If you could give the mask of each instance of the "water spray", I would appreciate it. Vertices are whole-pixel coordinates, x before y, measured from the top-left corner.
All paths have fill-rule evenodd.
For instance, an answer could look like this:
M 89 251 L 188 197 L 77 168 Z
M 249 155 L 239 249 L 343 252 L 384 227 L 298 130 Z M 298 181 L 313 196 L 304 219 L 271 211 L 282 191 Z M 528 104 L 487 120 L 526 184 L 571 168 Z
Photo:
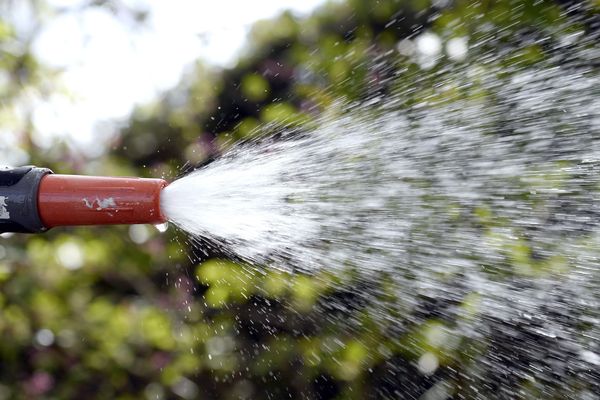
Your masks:
M 108 177 L 65 175 L 55 174 L 49 169 L 30 166 L 0 169 L 0 233 L 9 232 L 36 233 L 44 232 L 53 227 L 64 226 L 133 224 L 160 224 L 167 221 L 160 209 L 160 195 L 163 188 L 167 186 L 167 182 L 161 179 L 151 179 L 128 177 Z

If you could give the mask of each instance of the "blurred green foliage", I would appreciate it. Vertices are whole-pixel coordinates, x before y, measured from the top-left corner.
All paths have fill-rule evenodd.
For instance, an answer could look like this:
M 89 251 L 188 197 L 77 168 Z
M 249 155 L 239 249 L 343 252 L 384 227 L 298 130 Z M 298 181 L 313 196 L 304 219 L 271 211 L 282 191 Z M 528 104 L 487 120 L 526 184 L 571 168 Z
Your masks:
M 0 238 L 0 399 L 54 398 L 59 399 L 136 399 L 140 398 L 265 399 L 294 398 L 319 399 L 417 398 L 432 386 L 436 379 L 418 371 L 414 362 L 430 352 L 447 371 L 468 368 L 469 356 L 480 351 L 478 343 L 463 343 L 450 322 L 432 317 L 423 324 L 412 324 L 400 333 L 373 321 L 369 308 L 355 304 L 338 277 L 323 272 L 314 276 L 248 267 L 214 250 L 204 255 L 173 229 L 162 235 L 151 227 L 57 229 L 37 238 L 19 235 Z M 425 68 L 403 51 L 409 40 L 426 30 L 437 33 L 444 43 L 456 36 L 484 44 L 478 54 L 524 35 L 543 36 L 563 29 L 566 2 L 542 0 L 510 1 L 348 0 L 327 3 L 308 18 L 298 18 L 289 12 L 254 25 L 244 54 L 233 69 L 219 70 L 199 62 L 178 86 L 153 103 L 137 109 L 109 153 L 97 160 L 84 160 L 60 144 L 47 153 L 31 141 L 31 123 L 15 111 L 29 88 L 44 94 L 57 90 L 53 79 L 56 73 L 38 64 L 25 43 L 16 37 L 11 23 L 0 16 L 0 79 L 0 121 L 0 133 L 13 132 L 32 163 L 67 173 L 130 175 L 172 178 L 206 162 L 237 141 L 251 139 L 262 124 L 301 124 L 339 98 L 361 99 L 396 88 L 413 86 L 417 89 L 405 99 L 407 107 L 433 95 L 450 102 L 462 96 L 486 96 L 474 87 L 467 93 L 456 90 L 442 94 L 427 92 L 435 85 L 425 84 L 451 63 L 444 51 L 434 65 Z M 564 259 L 535 260 L 527 243 L 497 231 L 492 209 L 480 208 L 472 211 L 490 241 L 506 250 L 507 260 L 519 275 L 566 269 Z M 531 41 L 506 59 L 508 69 L 546 57 L 544 46 Z M 465 319 L 477 314 L 478 297 L 472 294 L 460 304 Z M 382 282 L 380 301 L 395 297 Z M 536 398 L 536 387 L 523 381 L 524 392 Z M 460 387 L 460 377 L 448 373 L 444 378 Z M 337 316 L 333 305 L 346 303 L 348 307 Z M 483 388 L 463 389 L 467 398 L 477 391 Z M 92 6 L 115 6 L 110 2 L 92 2 Z M 473 63 L 487 64 L 484 57 Z

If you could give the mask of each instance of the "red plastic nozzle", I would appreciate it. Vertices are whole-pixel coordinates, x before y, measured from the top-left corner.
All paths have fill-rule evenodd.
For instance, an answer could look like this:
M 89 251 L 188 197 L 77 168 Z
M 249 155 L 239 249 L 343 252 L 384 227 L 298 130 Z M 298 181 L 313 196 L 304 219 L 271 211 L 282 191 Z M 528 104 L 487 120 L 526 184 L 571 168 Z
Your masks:
M 162 189 L 167 186 L 167 182 L 161 179 L 83 176 L 50 174 L 43 177 L 40 183 L 38 194 L 38 208 L 41 220 L 46 228 L 50 228 L 58 226 L 122 224 L 160 224 L 166 221 L 160 210 L 160 194 Z

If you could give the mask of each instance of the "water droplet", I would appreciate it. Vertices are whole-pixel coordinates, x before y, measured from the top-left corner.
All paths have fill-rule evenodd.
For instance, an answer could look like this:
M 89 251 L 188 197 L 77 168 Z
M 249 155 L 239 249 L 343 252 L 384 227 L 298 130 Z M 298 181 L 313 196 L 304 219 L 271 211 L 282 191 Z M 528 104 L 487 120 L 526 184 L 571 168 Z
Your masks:
M 163 233 L 167 231 L 169 225 L 168 222 L 163 223 L 154 225 L 159 232 Z

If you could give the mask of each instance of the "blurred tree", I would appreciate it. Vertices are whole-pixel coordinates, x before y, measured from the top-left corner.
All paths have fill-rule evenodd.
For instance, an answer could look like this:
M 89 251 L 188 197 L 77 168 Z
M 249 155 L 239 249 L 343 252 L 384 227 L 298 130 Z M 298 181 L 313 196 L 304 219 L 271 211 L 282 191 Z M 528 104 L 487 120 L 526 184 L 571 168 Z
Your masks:
M 440 310 L 449 306 L 427 298 L 402 329 L 373 322 L 367 302 L 355 292 L 379 293 L 373 300 L 394 303 L 382 277 L 376 292 L 356 281 L 340 285 L 340 278 L 323 272 L 314 276 L 251 268 L 206 245 L 201 252 L 182 235 L 172 232 L 163 235 L 145 226 L 61 230 L 37 237 L 4 236 L 0 241 L 0 399 L 64 398 L 149 399 L 183 398 L 232 399 L 246 398 L 265 399 L 294 398 L 318 399 L 417 398 L 442 381 L 455 388 L 470 386 L 463 374 L 481 349 L 466 341 L 454 352 L 427 340 L 437 334 L 454 334 L 452 322 L 439 319 Z M 200 63 L 178 85 L 153 104 L 137 109 L 112 152 L 98 162 L 85 165 L 62 144 L 46 152 L 35 145 L 25 93 L 31 89 L 42 97 L 57 89 L 54 72 L 37 63 L 28 46 L 29 38 L 18 37 L 5 12 L 0 12 L 0 153 L 7 162 L 46 165 L 64 172 L 173 177 L 209 161 L 233 143 L 253 138 L 264 124 L 301 125 L 337 99 L 363 99 L 411 84 L 417 89 L 406 100 L 406 107 L 431 95 L 432 82 L 442 78 L 450 62 L 461 63 L 461 51 L 450 54 L 443 48 L 433 62 L 418 59 L 414 39 L 423 32 L 434 33 L 445 43 L 457 38 L 456 46 L 485 42 L 476 55 L 507 46 L 506 70 L 552 55 L 535 39 L 562 31 L 565 18 L 574 18 L 586 30 L 598 29 L 596 14 L 579 2 L 546 1 L 448 1 L 346 0 L 327 3 L 309 17 L 300 19 L 289 13 L 254 25 L 245 53 L 233 69 L 219 70 Z M 420 373 L 413 361 L 423 348 L 439 357 L 443 366 L 431 375 Z M 92 1 L 85 7 L 107 7 L 128 21 L 144 18 L 118 1 Z M 46 3 L 30 1 L 41 23 L 48 17 Z M 522 379 L 510 382 L 535 397 L 538 389 Z M 479 209 L 470 217 L 485 225 L 489 210 Z M 477 298 L 473 295 L 455 306 L 477 309 Z M 514 259 L 530 258 L 526 249 L 516 244 Z M 511 341 L 500 331 L 493 346 L 503 347 Z M 0 1 L 0 11 L 10 10 L 15 1 Z M 474 386 L 470 390 L 493 394 L 494 388 Z M 475 89 L 454 96 L 481 96 Z M 343 311 L 333 307 L 341 302 L 347 306 Z M 565 382 L 546 384 L 569 387 Z

